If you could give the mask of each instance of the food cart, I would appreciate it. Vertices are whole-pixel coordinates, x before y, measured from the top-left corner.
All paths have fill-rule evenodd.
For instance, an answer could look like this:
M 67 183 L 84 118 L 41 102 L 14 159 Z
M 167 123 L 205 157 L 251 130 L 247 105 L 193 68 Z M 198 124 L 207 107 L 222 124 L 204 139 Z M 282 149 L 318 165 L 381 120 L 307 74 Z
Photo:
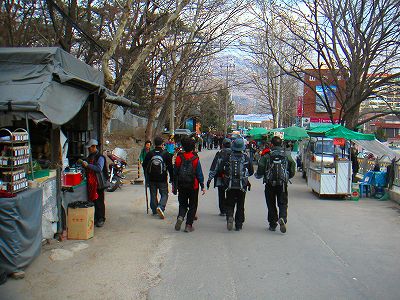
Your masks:
M 318 162 L 309 164 L 307 171 L 307 182 L 309 187 L 320 196 L 345 196 L 350 194 L 351 192 L 352 167 L 349 155 L 345 153 L 347 148 L 350 154 L 350 150 L 346 141 L 355 140 L 372 140 L 376 138 L 371 134 L 364 134 L 352 131 L 340 125 L 334 125 L 332 126 L 319 126 L 307 132 L 312 137 L 318 137 L 322 142 L 322 149 L 324 146 L 324 139 L 329 139 L 333 142 L 334 148 L 340 147 L 340 151 L 332 153 L 331 160 L 324 160 L 324 150 L 321 151 L 321 157 Z

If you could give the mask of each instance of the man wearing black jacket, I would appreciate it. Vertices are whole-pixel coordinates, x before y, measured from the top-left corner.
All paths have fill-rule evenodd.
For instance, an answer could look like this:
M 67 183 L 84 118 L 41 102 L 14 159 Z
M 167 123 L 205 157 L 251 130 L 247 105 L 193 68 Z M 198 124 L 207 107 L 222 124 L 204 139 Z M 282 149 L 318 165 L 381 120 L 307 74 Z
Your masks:
M 151 150 L 145 157 L 143 163 L 143 168 L 145 173 L 146 183 L 149 187 L 150 191 L 150 205 L 153 215 L 158 214 L 161 219 L 164 219 L 164 213 L 168 198 L 168 189 L 167 172 L 169 173 L 170 181 L 172 183 L 173 175 L 172 155 L 163 149 L 163 139 L 157 136 L 154 140 L 155 149 Z M 157 198 L 157 190 L 160 194 L 160 202 Z
M 215 156 L 212 163 L 210 168 L 209 173 L 207 184 L 207 189 L 209 189 L 212 179 L 214 179 L 214 187 L 218 187 L 218 196 L 219 204 L 220 216 L 226 216 L 225 200 L 226 196 L 225 193 L 225 189 L 223 181 L 223 172 L 217 173 L 217 169 L 219 164 L 230 155 L 231 151 L 230 146 L 231 148 L 231 140 L 226 137 L 223 141 L 222 146 L 223 146 L 222 150 L 218 151 Z

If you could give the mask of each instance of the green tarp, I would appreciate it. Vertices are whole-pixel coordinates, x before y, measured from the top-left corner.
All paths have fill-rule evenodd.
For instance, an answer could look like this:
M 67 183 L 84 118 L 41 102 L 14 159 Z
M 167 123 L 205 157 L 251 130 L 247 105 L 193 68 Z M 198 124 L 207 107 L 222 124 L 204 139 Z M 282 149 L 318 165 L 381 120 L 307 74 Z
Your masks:
M 308 131 L 309 136 L 320 136 L 334 138 L 344 138 L 348 140 L 374 140 L 375 136 L 372 134 L 365 134 L 353 131 L 349 129 L 348 129 L 341 125 L 336 125 L 329 124 L 325 125 L 322 125 L 314 128 Z
M 282 131 L 284 132 L 284 140 L 294 141 L 303 139 L 309 137 L 306 130 L 303 128 L 295 126 L 291 126 L 291 127 L 284 128 Z
M 261 127 L 255 127 L 257 128 L 252 128 L 249 132 L 248 130 L 248 135 L 253 139 L 257 140 L 261 139 L 270 132 L 269 131 L 269 130 L 265 128 Z

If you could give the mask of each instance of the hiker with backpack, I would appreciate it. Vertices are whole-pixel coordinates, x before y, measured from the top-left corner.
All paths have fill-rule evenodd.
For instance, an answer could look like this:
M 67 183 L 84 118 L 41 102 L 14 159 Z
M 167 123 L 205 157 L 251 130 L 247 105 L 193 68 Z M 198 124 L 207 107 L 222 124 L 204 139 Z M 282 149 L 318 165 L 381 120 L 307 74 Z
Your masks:
M 265 186 L 265 195 L 268 212 L 269 231 L 275 231 L 278 223 L 279 223 L 281 232 L 286 233 L 288 198 L 288 193 L 287 186 L 290 178 L 291 178 L 295 175 L 296 165 L 290 154 L 286 154 L 285 150 L 282 146 L 282 140 L 279 136 L 274 136 L 271 141 L 272 147 L 269 152 L 260 158 L 255 176 L 258 179 L 263 178 Z M 278 205 L 279 211 L 279 216 L 277 209 L 276 205 Z
M 195 141 L 189 137 L 184 137 L 182 141 L 183 152 L 178 153 L 175 161 L 174 170 L 174 175 L 173 194 L 178 194 L 179 210 L 175 226 L 175 230 L 179 231 L 186 216 L 186 225 L 184 231 L 187 232 L 191 232 L 194 230 L 193 223 L 197 211 L 199 187 L 201 187 L 202 195 L 205 195 L 204 178 L 199 158 L 194 151 L 195 145 Z
M 145 171 L 146 184 L 149 186 L 150 194 L 150 206 L 153 215 L 158 214 L 161 219 L 165 218 L 164 212 L 168 199 L 168 188 L 167 173 L 169 174 L 170 182 L 172 182 L 173 174 L 172 155 L 163 149 L 163 139 L 157 135 L 154 140 L 155 148 L 146 155 L 143 162 L 143 167 Z M 160 200 L 157 199 L 157 192 L 160 192 Z
M 220 213 L 218 214 L 221 216 L 226 216 L 226 212 L 225 203 L 226 193 L 223 181 L 223 173 L 221 172 L 217 173 L 217 168 L 226 157 L 230 155 L 231 151 L 230 146 L 231 148 L 231 140 L 226 137 L 223 141 L 221 150 L 217 152 L 214 158 L 209 171 L 209 176 L 207 182 L 207 189 L 209 189 L 211 181 L 214 179 L 214 188 L 217 187 L 218 189 L 218 200 Z
M 235 227 L 236 231 L 241 231 L 245 219 L 244 210 L 245 198 L 247 190 L 251 188 L 248 179 L 248 177 L 254 174 L 253 166 L 248 156 L 243 152 L 245 149 L 245 143 L 243 138 L 236 138 L 231 145 L 231 153 L 225 157 L 217 168 L 217 173 L 222 172 L 223 174 L 224 187 L 226 191 L 226 198 L 225 202 L 227 222 L 227 228 L 230 232 L 233 228 L 233 224 L 235 221 Z M 233 217 L 235 208 L 236 205 L 236 210 L 235 217 Z

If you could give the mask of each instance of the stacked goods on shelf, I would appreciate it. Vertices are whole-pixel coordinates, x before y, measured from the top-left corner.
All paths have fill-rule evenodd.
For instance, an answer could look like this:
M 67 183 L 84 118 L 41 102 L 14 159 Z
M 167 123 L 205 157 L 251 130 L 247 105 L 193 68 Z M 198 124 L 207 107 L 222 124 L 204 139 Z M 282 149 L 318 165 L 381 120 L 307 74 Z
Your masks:
M 24 190 L 29 187 L 26 177 L 27 166 L 29 162 L 30 151 L 29 146 L 29 135 L 27 131 L 23 129 L 18 129 L 13 132 L 3 127 L 0 131 L 0 190 L 10 193 L 16 193 Z

